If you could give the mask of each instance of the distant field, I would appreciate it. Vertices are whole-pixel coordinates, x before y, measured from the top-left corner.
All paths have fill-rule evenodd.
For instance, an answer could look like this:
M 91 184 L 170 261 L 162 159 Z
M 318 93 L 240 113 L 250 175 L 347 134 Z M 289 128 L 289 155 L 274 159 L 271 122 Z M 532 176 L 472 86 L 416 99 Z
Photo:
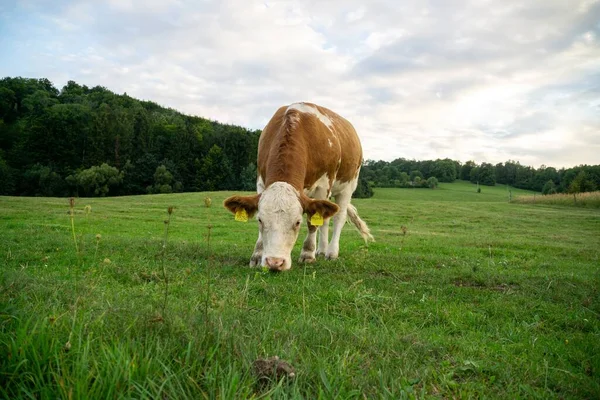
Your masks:
M 347 224 L 341 242 L 340 260 L 305 265 L 294 264 L 291 271 L 275 274 L 247 267 L 257 233 L 256 223 L 238 223 L 220 205 L 229 192 L 176 194 L 97 199 L 76 199 L 75 230 L 80 256 L 75 249 L 68 211 L 68 199 L 0 197 L 0 398 L 307 398 L 600 398 L 600 210 L 508 203 L 507 187 L 483 187 L 479 194 L 471 183 L 458 182 L 435 189 L 377 189 L 373 198 L 353 201 L 377 240 L 366 248 L 355 229 Z M 259 386 L 252 372 L 253 360 L 277 354 L 295 367 L 296 378 Z M 175 206 L 169 227 L 166 251 L 162 253 L 168 206 Z M 211 209 L 203 206 L 206 195 L 214 200 Z M 301 238 L 293 254 L 294 262 L 300 253 Z M 168 293 L 165 305 L 165 271 L 168 278 Z M 511 188 L 513 198 L 526 192 Z
M 536 194 L 516 197 L 514 201 L 518 203 L 566 206 L 579 207 L 600 208 L 600 191 L 593 192 L 589 192 L 572 194 L 563 193 L 548 195 L 544 195 Z

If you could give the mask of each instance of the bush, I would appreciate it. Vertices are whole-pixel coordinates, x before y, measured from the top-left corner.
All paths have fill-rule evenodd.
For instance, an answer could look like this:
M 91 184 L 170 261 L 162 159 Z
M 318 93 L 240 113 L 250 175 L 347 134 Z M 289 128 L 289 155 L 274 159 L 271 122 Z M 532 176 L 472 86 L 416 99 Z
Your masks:
M 112 191 L 116 191 L 123 181 L 123 173 L 116 168 L 105 163 L 100 166 L 93 166 L 78 173 L 74 176 L 68 177 L 69 181 L 76 183 L 77 187 L 81 188 L 86 196 L 106 196 Z
M 409 177 L 411 182 L 418 183 L 423 179 L 423 174 L 418 170 L 412 170 Z
M 53 171 L 51 167 L 38 164 L 35 165 L 23 173 L 23 178 L 21 182 L 22 189 L 20 194 L 51 197 L 54 196 L 63 196 L 66 194 L 67 186 L 65 181 L 57 172 Z
M 544 185 L 542 189 L 542 194 L 545 195 L 549 195 L 557 193 L 556 187 L 555 183 L 551 180 L 548 180 Z
M 429 177 L 426 182 L 429 188 L 434 189 L 438 187 L 439 183 L 437 178 L 435 177 Z
M 163 194 L 177 192 L 181 191 L 183 189 L 183 185 L 179 181 L 175 181 L 172 173 L 167 169 L 165 165 L 161 165 L 156 168 L 154 175 L 154 185 L 147 188 L 148 193 L 158 193 Z
M 370 184 L 365 178 L 361 177 L 360 176 L 357 187 L 355 191 L 352 196 L 354 198 L 368 198 L 372 197 L 374 193 L 372 188 Z

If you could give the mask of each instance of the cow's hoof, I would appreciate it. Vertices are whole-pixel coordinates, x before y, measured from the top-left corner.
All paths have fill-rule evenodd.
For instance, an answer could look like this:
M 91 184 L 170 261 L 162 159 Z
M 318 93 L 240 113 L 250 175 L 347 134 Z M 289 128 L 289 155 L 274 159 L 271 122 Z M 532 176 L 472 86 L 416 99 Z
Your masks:
M 301 254 L 301 255 L 298 260 L 299 263 L 314 263 L 316 260 L 315 256 L 311 254 Z
M 317 256 L 325 256 L 326 254 L 326 250 L 317 250 L 316 255 Z
M 334 260 L 338 258 L 339 254 L 337 253 L 327 253 L 325 257 L 326 257 L 327 260 Z

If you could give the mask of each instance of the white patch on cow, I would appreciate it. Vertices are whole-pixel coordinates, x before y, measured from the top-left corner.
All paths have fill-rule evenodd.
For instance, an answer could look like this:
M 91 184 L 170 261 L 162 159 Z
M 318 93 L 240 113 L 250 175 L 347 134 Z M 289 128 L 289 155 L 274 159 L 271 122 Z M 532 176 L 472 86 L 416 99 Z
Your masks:
M 263 244 L 262 265 L 267 265 L 267 258 L 276 258 L 285 260 L 279 270 L 286 270 L 291 268 L 291 252 L 298 236 L 299 230 L 296 226 L 297 222 L 302 220 L 303 209 L 299 199 L 299 192 L 289 184 L 285 182 L 275 182 L 268 187 L 263 191 L 259 202 L 257 216 Z
M 330 139 L 328 137 L 328 141 L 329 147 L 332 147 L 333 145 Z
M 341 193 L 348 193 L 352 194 L 356 188 L 358 183 L 358 179 L 357 177 L 349 181 L 345 182 L 337 181 L 339 180 L 334 181 L 331 190 L 333 196 L 335 196 Z
M 317 198 L 315 196 L 318 190 L 321 193 L 326 193 L 330 191 L 329 183 L 329 177 L 326 173 L 320 177 L 309 189 L 304 189 L 305 194 L 309 197 L 313 198 Z
M 258 194 L 261 194 L 264 190 L 265 189 L 264 182 L 261 176 L 259 175 L 257 179 L 256 188 Z
M 333 231 L 332 236 L 325 255 L 327 259 L 336 259 L 339 254 L 339 242 L 342 230 L 343 227 L 346 221 L 348 207 L 350 203 L 352 194 L 356 188 L 358 183 L 358 176 L 350 181 L 346 182 L 335 181 L 332 186 L 332 193 L 340 209 L 338 213 L 334 216 Z
M 289 106 L 286 112 L 291 109 L 297 110 L 303 113 L 307 113 L 311 114 L 315 116 L 326 126 L 327 126 L 330 131 L 333 131 L 333 123 L 330 118 L 326 115 L 320 112 L 315 106 L 309 105 L 305 103 L 294 103 Z

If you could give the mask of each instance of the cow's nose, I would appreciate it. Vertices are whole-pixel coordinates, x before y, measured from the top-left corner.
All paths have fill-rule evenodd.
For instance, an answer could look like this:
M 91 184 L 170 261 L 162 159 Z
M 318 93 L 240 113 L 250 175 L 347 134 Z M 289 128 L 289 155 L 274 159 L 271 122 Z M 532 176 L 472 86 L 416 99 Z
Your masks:
M 274 257 L 266 257 L 266 262 L 269 269 L 280 271 L 284 263 L 284 258 Z

